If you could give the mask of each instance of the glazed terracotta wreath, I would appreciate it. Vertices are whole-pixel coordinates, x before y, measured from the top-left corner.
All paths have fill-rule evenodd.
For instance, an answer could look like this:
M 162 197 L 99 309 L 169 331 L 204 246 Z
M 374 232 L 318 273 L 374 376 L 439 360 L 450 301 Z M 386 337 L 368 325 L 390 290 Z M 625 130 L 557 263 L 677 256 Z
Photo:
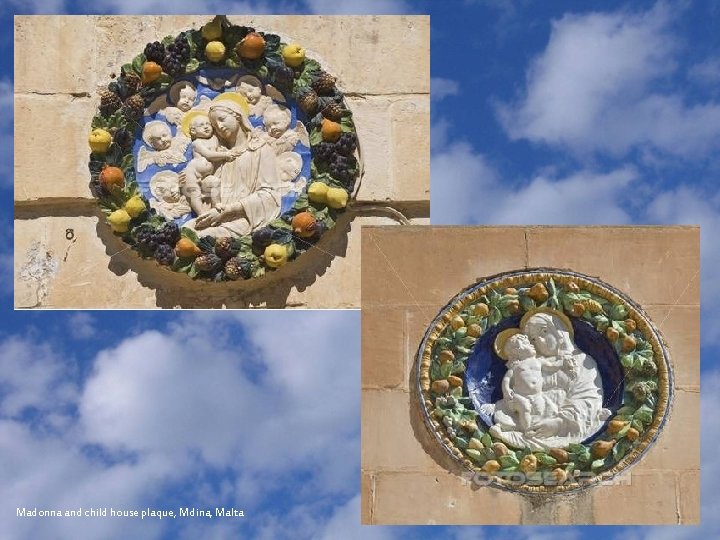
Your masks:
M 232 24 L 220 15 L 197 30 L 191 30 L 150 43 L 100 93 L 99 113 L 93 118 L 90 145 L 91 190 L 97 198 L 112 230 L 144 258 L 154 258 L 159 264 L 194 277 L 217 281 L 256 278 L 287 263 L 313 247 L 346 207 L 359 173 L 358 142 L 352 117 L 334 77 L 322 69 L 298 44 L 284 43 L 279 36 Z
M 568 271 L 540 269 L 511 272 L 484 280 L 459 294 L 445 307 L 428 328 L 418 353 L 418 387 L 427 424 L 447 451 L 465 466 L 500 487 L 532 492 L 552 492 L 580 488 L 607 479 L 638 460 L 656 438 L 669 410 L 672 389 L 670 364 L 664 342 L 646 314 L 624 294 L 594 278 Z

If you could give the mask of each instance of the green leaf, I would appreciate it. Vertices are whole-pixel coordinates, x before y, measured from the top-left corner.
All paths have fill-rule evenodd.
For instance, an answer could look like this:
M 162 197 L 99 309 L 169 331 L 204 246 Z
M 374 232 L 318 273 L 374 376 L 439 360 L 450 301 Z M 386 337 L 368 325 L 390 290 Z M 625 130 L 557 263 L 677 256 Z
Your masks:
M 617 414 L 619 415 L 630 416 L 634 413 L 636 409 L 633 407 L 629 405 L 625 405 L 618 410 Z
M 143 65 L 146 60 L 145 55 L 141 53 L 133 59 L 131 66 L 133 71 L 140 76 L 142 75 L 142 71 Z
M 490 311 L 488 318 L 488 327 L 492 327 L 499 323 L 502 318 L 502 314 L 498 308 L 493 306 Z
M 653 410 L 646 405 L 643 405 L 634 413 L 633 418 L 639 420 L 645 424 L 649 424 L 652 422 L 653 414 Z
M 191 73 L 198 70 L 200 65 L 200 63 L 196 58 L 192 58 L 188 63 L 185 68 L 185 72 L 187 73 Z
M 570 443 L 567 448 L 568 452 L 572 453 L 577 454 L 585 452 L 587 448 L 581 444 L 575 443 Z
M 600 458 L 602 459 L 597 459 L 593 461 L 591 465 L 591 469 L 593 472 L 597 472 L 603 467 L 605 463 L 605 458 Z
M 539 463 L 544 466 L 553 466 L 557 464 L 557 460 L 551 456 L 545 453 L 540 452 L 535 454 Z
M 161 42 L 166 47 L 171 44 L 175 41 L 175 36 L 169 35 L 163 38 Z
M 634 356 L 631 354 L 625 354 L 620 357 L 620 361 L 623 367 L 628 369 L 633 367 L 634 363 Z
M 483 445 L 489 448 L 492 444 L 492 439 L 488 432 L 486 433 L 482 436 L 481 441 Z
M 631 423 L 631 426 L 639 432 L 643 432 L 645 428 L 643 422 L 636 418 L 634 418 Z
M 355 128 L 354 123 L 351 116 L 349 115 L 344 115 L 341 120 L 340 125 L 341 123 L 341 128 L 343 132 L 354 132 Z
M 181 236 L 190 239 L 193 243 L 197 244 L 199 240 L 197 233 L 193 230 L 189 228 L 185 227 L 184 226 L 181 230 Z
M 441 364 L 439 372 L 440 374 L 440 378 L 443 379 L 447 378 L 451 373 L 453 364 L 451 363 L 453 362 L 444 362 L 446 363 Z
M 187 272 L 188 276 L 193 279 L 194 279 L 198 276 L 200 272 L 195 263 L 196 262 L 193 262 L 190 268 Z
M 502 468 L 516 467 L 519 465 L 519 461 L 513 452 L 502 456 L 498 458 L 499 463 L 501 464 Z
M 322 132 L 318 129 L 311 131 L 310 136 L 309 134 L 309 139 L 311 146 L 315 146 L 319 144 L 323 141 Z
M 276 229 L 280 229 L 290 231 L 292 230 L 292 226 L 280 218 L 277 218 L 269 223 L 269 226 Z

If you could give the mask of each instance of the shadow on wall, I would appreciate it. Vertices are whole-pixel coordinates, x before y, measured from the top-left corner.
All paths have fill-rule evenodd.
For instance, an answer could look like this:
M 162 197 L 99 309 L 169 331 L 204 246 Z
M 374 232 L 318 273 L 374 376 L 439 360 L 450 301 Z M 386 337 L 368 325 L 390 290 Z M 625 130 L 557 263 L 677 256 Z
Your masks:
M 304 303 L 288 304 L 287 300 L 293 287 L 302 292 L 327 271 L 335 257 L 344 257 L 346 253 L 351 222 L 357 214 L 350 212 L 343 213 L 334 226 L 309 250 L 290 263 L 259 278 L 233 282 L 211 282 L 200 279 L 194 280 L 184 274 L 174 272 L 156 263 L 154 259 L 144 259 L 112 232 L 106 224 L 99 208 L 96 214 L 99 219 L 95 230 L 104 243 L 109 260 L 108 269 L 120 277 L 129 271 L 136 272 L 140 284 L 156 292 L 156 306 L 163 308 L 242 308 L 263 307 L 270 308 L 303 307 Z

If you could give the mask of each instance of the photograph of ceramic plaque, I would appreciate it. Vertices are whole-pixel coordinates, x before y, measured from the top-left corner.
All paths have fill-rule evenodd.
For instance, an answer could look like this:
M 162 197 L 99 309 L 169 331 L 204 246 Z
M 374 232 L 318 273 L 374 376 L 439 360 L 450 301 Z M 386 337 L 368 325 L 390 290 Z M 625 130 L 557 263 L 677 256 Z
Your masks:
M 91 188 L 107 218 L 107 225 L 142 258 L 153 258 L 160 265 L 195 278 L 217 281 L 232 281 L 256 278 L 288 263 L 313 247 L 327 229 L 332 228 L 353 194 L 362 166 L 355 124 L 334 77 L 299 44 L 282 41 L 278 35 L 231 23 L 225 16 L 216 16 L 201 27 L 157 40 L 156 36 L 128 63 L 118 68 L 119 75 L 100 91 L 99 109 L 92 121 L 89 137 Z
M 668 351 L 662 336 L 639 305 L 608 283 L 579 273 L 554 269 L 531 269 L 505 273 L 479 281 L 454 297 L 430 324 L 419 348 L 417 362 L 417 383 L 426 422 L 439 444 L 466 468 L 487 478 L 487 483 L 504 489 L 540 493 L 578 490 L 611 478 L 637 462 L 657 438 L 666 421 L 672 398 L 672 370 Z

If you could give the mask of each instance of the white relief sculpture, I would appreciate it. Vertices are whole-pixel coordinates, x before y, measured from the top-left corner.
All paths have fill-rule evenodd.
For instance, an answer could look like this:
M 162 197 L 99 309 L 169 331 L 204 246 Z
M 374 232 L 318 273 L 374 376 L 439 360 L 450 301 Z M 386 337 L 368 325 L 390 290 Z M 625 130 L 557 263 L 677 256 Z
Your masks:
M 143 130 L 142 137 L 147 146 L 151 147 L 154 150 L 149 150 L 145 147 L 141 147 L 138 153 L 137 164 L 137 171 L 142 172 L 151 164 L 162 166 L 182 163 L 186 161 L 185 152 L 190 141 L 190 139 L 180 132 L 173 138 L 170 128 L 165 122 L 154 120 L 147 123 Z
M 580 350 L 574 343 L 571 323 L 565 315 L 555 310 L 541 308 L 528 312 L 523 318 L 518 329 L 509 329 L 498 334 L 495 344 L 496 352 L 508 362 L 508 370 L 502 382 L 503 398 L 494 404 L 483 405 L 482 412 L 492 415 L 494 423 L 489 430 L 492 435 L 513 447 L 540 450 L 564 446 L 582 441 L 600 429 L 611 413 L 602 407 L 603 393 L 601 376 L 594 359 Z
M 282 197 L 292 192 L 298 194 L 302 192 L 308 182 L 305 177 L 299 177 L 302 167 L 302 157 L 298 153 L 289 151 L 280 154 L 277 158 L 279 176 L 280 180 L 279 191 Z
M 239 93 L 227 92 L 215 98 L 209 108 L 208 114 L 211 125 L 220 144 L 229 151 L 228 161 L 216 163 L 213 178 L 218 180 L 217 197 L 210 205 L 212 207 L 185 225 L 207 235 L 218 237 L 248 234 L 255 229 L 267 224 L 279 215 L 282 185 L 275 149 L 268 144 L 266 138 L 258 135 L 248 120 L 247 103 Z M 188 182 L 186 171 L 181 174 L 181 181 Z
M 263 95 L 262 91 L 263 87 L 262 82 L 256 77 L 249 75 L 239 77 L 236 92 L 243 96 L 247 101 L 250 106 L 249 115 L 259 117 L 263 116 L 266 109 L 272 104 L 272 100 L 269 96 Z
M 220 202 L 220 180 L 212 176 L 218 163 L 232 160 L 240 154 L 236 151 L 232 152 L 220 145 L 218 138 L 214 133 L 209 117 L 201 111 L 195 111 L 194 115 L 188 115 L 184 121 L 183 128 L 186 129 L 192 140 L 192 146 L 193 157 L 185 169 L 183 184 L 184 191 L 194 212 L 199 215 L 210 208 L 216 207 Z
M 172 86 L 168 92 L 171 102 L 175 105 L 166 106 L 159 111 L 167 120 L 170 124 L 181 125 L 184 117 L 191 109 L 203 108 L 203 104 L 208 103 L 205 107 L 209 106 L 209 99 L 205 96 L 200 96 L 200 104 L 194 108 L 196 101 L 198 101 L 196 88 L 188 81 L 180 81 Z
M 309 137 L 306 129 L 302 122 L 296 122 L 296 129 L 289 129 L 291 123 L 292 117 L 291 111 L 285 106 L 277 104 L 273 104 L 267 108 L 264 114 L 263 119 L 265 130 L 269 137 L 268 140 L 275 150 L 278 155 L 293 150 L 299 141 L 306 146 L 309 146 Z
M 149 183 L 150 191 L 154 199 L 149 199 L 150 206 L 167 219 L 174 219 L 185 215 L 189 213 L 191 209 L 187 200 L 181 193 L 178 173 L 171 171 L 162 171 L 154 174 Z

